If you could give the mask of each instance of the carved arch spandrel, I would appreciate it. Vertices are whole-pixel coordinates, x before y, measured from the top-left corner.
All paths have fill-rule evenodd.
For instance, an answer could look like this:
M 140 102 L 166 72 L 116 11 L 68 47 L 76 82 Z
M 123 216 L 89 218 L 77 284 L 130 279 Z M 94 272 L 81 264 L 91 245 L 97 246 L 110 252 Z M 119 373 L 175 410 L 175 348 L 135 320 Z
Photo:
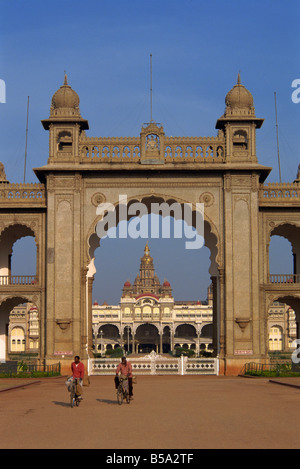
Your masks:
M 160 199 L 160 203 L 172 203 L 176 202 L 180 204 L 191 204 L 194 212 L 196 209 L 196 204 L 175 196 L 168 195 L 151 190 L 150 192 L 129 197 L 127 200 L 128 205 L 137 202 L 143 202 L 143 200 L 147 199 L 148 203 L 150 198 L 156 199 Z M 214 235 L 215 239 L 215 250 L 210 248 L 205 241 L 205 245 L 210 249 L 211 253 L 210 260 L 215 254 L 215 260 L 218 267 L 220 269 L 224 268 L 223 263 L 223 255 L 222 251 L 224 243 L 219 234 L 217 227 L 210 217 L 204 212 L 204 223 L 209 224 L 209 230 L 208 234 Z M 97 223 L 103 219 L 102 215 L 94 217 L 96 218 L 90 226 L 86 235 L 85 264 L 88 265 L 93 261 L 94 257 L 91 256 L 91 239 L 95 247 L 93 253 L 100 245 L 101 241 L 98 237 L 99 242 L 95 242 Z M 119 200 L 116 202 L 111 202 L 116 210 L 119 205 Z
M 23 234 L 15 239 L 14 242 L 24 237 L 25 237 L 29 236 L 34 237 L 36 245 L 37 247 L 39 244 L 39 240 L 41 232 L 39 225 L 36 220 L 33 222 L 28 223 L 23 221 L 19 221 L 18 220 L 14 221 L 8 222 L 2 224 L 2 227 L 0 224 L 0 242 L 2 237 L 7 232 L 14 227 L 20 226 L 21 227 L 26 229 Z
M 280 234 L 275 234 L 277 233 L 272 234 L 276 229 L 286 225 L 293 227 L 300 230 L 300 220 L 299 222 L 292 220 L 287 220 L 286 218 L 286 220 L 278 222 L 271 220 L 267 222 L 266 233 L 267 234 L 266 241 L 268 243 L 270 243 L 271 237 L 276 235 L 277 236 L 285 237 L 284 235 Z
M 289 300 L 289 299 L 293 301 L 299 301 L 299 307 L 300 305 L 300 293 L 296 293 L 290 294 L 289 293 L 285 294 L 285 292 L 278 293 L 266 294 L 265 301 L 266 310 L 268 313 L 268 311 L 270 307 L 274 302 L 284 298 L 284 299 Z M 284 303 L 290 306 L 288 302 Z

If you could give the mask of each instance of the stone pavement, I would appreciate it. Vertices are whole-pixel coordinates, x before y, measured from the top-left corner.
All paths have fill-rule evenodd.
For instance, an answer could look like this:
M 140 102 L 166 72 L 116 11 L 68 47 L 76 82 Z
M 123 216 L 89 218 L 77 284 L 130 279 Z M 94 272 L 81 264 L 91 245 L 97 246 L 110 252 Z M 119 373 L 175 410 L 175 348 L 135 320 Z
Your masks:
M 116 395 L 113 385 L 113 377 L 99 377 L 93 376 L 89 387 L 84 387 L 84 400 L 78 408 L 70 408 L 69 403 L 69 396 L 64 383 L 66 378 L 42 379 L 37 384 L 0 393 L 1 449 L 21 449 L 25 448 L 44 449 L 76 448 L 85 449 L 179 449 L 233 448 L 299 448 L 300 421 L 299 416 L 300 388 L 274 385 L 267 378 L 247 379 L 239 377 L 193 376 L 138 376 L 137 383 L 134 387 L 134 399 L 132 403 L 119 406 L 116 401 Z

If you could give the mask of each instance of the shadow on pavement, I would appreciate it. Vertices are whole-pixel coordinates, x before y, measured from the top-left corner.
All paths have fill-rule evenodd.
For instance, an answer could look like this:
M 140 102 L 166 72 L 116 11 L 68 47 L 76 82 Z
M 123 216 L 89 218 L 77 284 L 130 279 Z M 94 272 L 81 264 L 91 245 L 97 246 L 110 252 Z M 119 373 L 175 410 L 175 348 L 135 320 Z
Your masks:
M 116 400 L 100 399 L 96 399 L 98 402 L 103 403 L 109 404 L 118 405 L 117 401 Z
M 70 407 L 70 403 L 64 402 L 53 401 L 54 404 L 59 406 L 66 407 Z

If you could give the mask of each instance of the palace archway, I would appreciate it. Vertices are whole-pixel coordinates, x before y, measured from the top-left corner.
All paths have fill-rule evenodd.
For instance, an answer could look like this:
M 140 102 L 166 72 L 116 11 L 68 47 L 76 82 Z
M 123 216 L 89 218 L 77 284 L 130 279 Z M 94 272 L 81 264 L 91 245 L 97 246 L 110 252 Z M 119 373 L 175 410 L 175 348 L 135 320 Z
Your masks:
M 267 306 L 275 298 L 297 298 L 300 281 L 299 229 L 300 225 L 300 168 L 294 181 L 280 184 L 265 184 L 271 169 L 260 165 L 256 153 L 256 131 L 263 125 L 263 119 L 256 117 L 253 96 L 242 83 L 239 75 L 237 82 L 226 95 L 224 112 L 216 123 L 216 135 L 211 137 L 177 137 L 165 135 L 163 125 L 153 122 L 143 125 L 139 137 L 91 137 L 86 134 L 90 124 L 80 114 L 78 94 L 69 85 L 66 76 L 64 83 L 52 96 L 49 118 L 42 121 L 44 128 L 49 131 L 49 156 L 44 165 L 34 170 L 40 184 L 9 184 L 2 168 L 0 178 L 0 236 L 12 225 L 23 227 L 21 235 L 34 234 L 37 250 L 36 277 L 34 282 L 0 284 L 0 304 L 12 297 L 26 298 L 37 305 L 40 313 L 41 333 L 39 359 L 49 364 L 61 361 L 63 370 L 69 370 L 70 361 L 74 355 L 79 355 L 87 366 L 93 355 L 92 342 L 92 293 L 94 268 L 94 251 L 100 241 L 95 228 L 101 216 L 96 211 L 102 203 L 113 207 L 112 216 L 121 217 L 124 196 L 128 202 L 128 208 L 133 210 L 136 203 L 143 203 L 147 209 L 153 203 L 190 204 L 192 213 L 190 225 L 195 226 L 197 204 L 204 203 L 204 240 L 211 253 L 210 273 L 213 286 L 214 317 L 213 344 L 220 363 L 220 374 L 238 374 L 247 361 L 260 362 L 268 358 Z M 271 235 L 285 236 L 293 245 L 293 272 L 269 273 L 269 247 Z M 10 238 L 4 234 L 0 257 L 2 277 L 9 277 Z M 163 329 L 158 330 L 160 349 L 164 334 Z
M 134 352 L 136 351 L 141 352 L 145 349 L 150 349 L 158 350 L 162 353 L 167 353 L 174 350 L 175 333 L 175 325 L 171 319 L 169 319 L 169 326 L 165 328 L 167 317 L 160 317 L 151 315 L 151 310 L 147 313 L 147 306 L 143 306 L 141 317 L 135 317 L 135 327 L 132 315 L 130 318 L 131 322 L 131 333 L 129 345 L 124 333 L 123 345 L 125 349 Z M 130 215 L 131 207 L 135 204 L 142 204 L 147 214 L 142 216 L 151 216 L 153 208 L 156 204 L 161 208 L 161 212 L 164 217 L 172 217 L 177 220 L 182 220 L 184 212 L 184 203 L 182 199 L 178 202 L 173 198 L 164 199 L 163 197 L 154 195 L 148 196 L 143 196 L 137 198 L 136 196 L 129 200 L 125 222 L 132 220 L 138 223 L 142 224 L 141 218 L 134 215 Z M 201 234 L 204 239 L 204 244 L 209 251 L 210 255 L 210 260 L 209 271 L 212 295 L 216 300 L 219 295 L 220 286 L 219 279 L 219 271 L 217 262 L 218 248 L 218 240 L 215 227 L 211 228 L 211 220 L 204 220 Z M 135 331 L 142 321 L 146 322 L 150 319 L 159 329 L 159 345 L 155 342 L 147 347 L 137 346 L 136 343 Z M 91 285 L 96 273 L 95 258 L 98 253 L 98 247 L 101 261 L 101 241 L 96 233 L 98 220 L 92 224 L 91 231 L 94 226 L 94 232 L 88 237 L 88 250 L 90 262 L 87 274 Z M 213 343 L 208 342 L 216 357 L 220 348 L 219 333 L 220 327 L 219 316 L 219 303 L 215 300 L 213 315 L 214 332 L 212 335 Z M 112 211 L 112 218 L 111 228 L 118 227 L 120 222 L 120 207 L 116 202 L 115 212 Z M 195 211 L 191 209 L 189 221 L 191 225 L 195 228 L 197 227 Z M 190 345 L 199 352 L 200 341 L 195 339 Z M 150 227 L 151 223 L 147 221 L 146 225 L 150 232 Z M 112 260 L 111 268 L 119 268 L 114 265 Z M 128 321 L 129 317 L 127 316 L 122 319 Z M 91 295 L 91 287 L 88 294 Z M 200 252 L 197 250 L 195 256 Z M 194 336 L 197 337 L 196 331 Z

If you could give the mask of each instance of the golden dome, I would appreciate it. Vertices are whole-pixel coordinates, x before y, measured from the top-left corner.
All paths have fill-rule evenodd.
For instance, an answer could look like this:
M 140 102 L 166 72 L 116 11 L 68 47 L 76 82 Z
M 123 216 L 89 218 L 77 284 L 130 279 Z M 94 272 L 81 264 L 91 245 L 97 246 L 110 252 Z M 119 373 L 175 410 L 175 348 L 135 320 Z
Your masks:
M 68 114 L 70 113 L 79 115 L 79 102 L 80 102 L 78 94 L 74 91 L 68 83 L 67 79 L 67 75 L 65 73 L 64 83 L 54 94 L 52 98 L 51 105 L 51 111 L 57 111 L 61 114 L 63 109 L 67 111 L 68 109 Z
M 148 264 L 152 262 L 153 260 L 153 259 L 150 255 L 150 249 L 148 245 L 148 241 L 147 241 L 144 251 L 144 255 L 141 259 L 143 263 L 147 263 Z
M 237 84 L 228 92 L 225 99 L 226 109 L 226 114 L 231 113 L 239 113 L 254 114 L 254 106 L 253 97 L 251 93 L 246 89 L 244 85 L 241 84 L 240 74 L 238 74 Z

